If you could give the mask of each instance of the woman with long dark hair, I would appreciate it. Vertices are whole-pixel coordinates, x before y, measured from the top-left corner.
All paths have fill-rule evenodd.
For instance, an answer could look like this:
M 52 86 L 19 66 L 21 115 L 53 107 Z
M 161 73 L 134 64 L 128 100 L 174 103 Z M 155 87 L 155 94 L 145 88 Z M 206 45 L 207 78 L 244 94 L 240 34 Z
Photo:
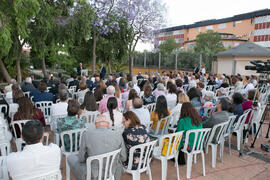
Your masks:
M 103 94 L 104 94 L 103 90 L 101 86 L 97 85 L 94 92 L 94 95 L 97 102 L 102 100 L 103 98 Z
M 126 103 L 126 107 L 125 105 L 126 109 L 126 111 L 130 111 L 130 110 L 132 107 L 132 100 L 137 97 L 138 97 L 137 91 L 135 89 L 131 89 L 129 93 L 128 100 Z
M 182 105 L 181 109 L 180 120 L 178 121 L 177 128 L 176 132 L 184 131 L 182 140 L 183 139 L 185 139 L 186 131 L 193 129 L 201 129 L 203 128 L 202 124 L 202 120 L 198 113 L 191 103 L 189 102 L 184 102 Z M 181 151 L 179 151 L 178 163 L 181 164 L 185 164 L 184 153 Z M 188 146 L 191 150 L 195 139 L 194 135 L 192 136 L 193 135 L 189 136 L 189 142 L 184 142 L 189 144 L 188 145 Z M 183 143 L 183 141 L 181 141 L 180 148 L 182 147 Z
M 194 88 L 189 89 L 187 93 L 188 97 L 189 95 L 190 102 L 195 108 L 197 107 L 201 107 L 201 98 L 199 90 L 197 88 L 193 87 Z
M 156 129 L 158 124 L 158 122 L 159 120 L 166 117 L 170 115 L 170 111 L 167 106 L 167 101 L 165 97 L 166 96 L 161 95 L 159 96 L 158 96 L 156 104 L 156 109 L 153 111 L 152 112 L 150 116 L 150 120 L 153 121 L 152 128 L 150 130 L 152 134 Z M 162 129 L 164 125 L 164 120 L 160 125 L 160 129 Z
M 81 110 L 84 111 L 97 111 L 98 107 L 97 108 L 96 100 L 94 94 L 90 91 L 89 91 L 85 93 L 84 100 L 80 107 Z
M 122 118 L 123 116 L 121 112 L 117 110 L 118 104 L 117 98 L 115 97 L 110 97 L 107 102 L 107 107 L 108 111 L 102 114 L 108 119 L 112 121 L 111 122 L 110 125 L 113 126 L 121 126 L 122 124 Z

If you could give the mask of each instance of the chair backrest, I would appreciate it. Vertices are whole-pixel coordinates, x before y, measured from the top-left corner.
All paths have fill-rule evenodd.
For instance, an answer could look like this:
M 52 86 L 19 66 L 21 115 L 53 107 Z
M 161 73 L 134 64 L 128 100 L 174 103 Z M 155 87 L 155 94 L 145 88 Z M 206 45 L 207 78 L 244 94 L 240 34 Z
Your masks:
M 153 103 L 149 104 L 144 106 L 144 107 L 149 110 L 149 111 L 151 115 L 151 112 L 155 110 L 156 106 L 156 103 Z
M 189 88 L 189 85 L 187 84 L 182 86 L 184 87 L 183 88 L 185 92 L 187 92 Z
M 169 126 L 176 129 L 176 128 L 180 115 L 181 112 L 177 111 L 176 111 L 172 112 L 171 116 L 172 114 L 172 120 L 171 118 L 170 125 Z
M 31 120 L 19 120 L 17 121 L 13 121 L 11 124 L 14 134 L 16 139 L 21 138 L 19 137 L 18 136 L 16 129 L 18 129 L 21 135 L 22 131 L 22 129 L 23 125 L 27 123 L 27 122 Z M 17 127 L 19 128 L 16 128 Z
M 62 179 L 61 172 L 59 169 L 58 171 L 44 174 L 37 177 L 32 177 L 28 180 L 60 180 Z
M 24 92 L 24 96 L 30 98 L 30 91 L 26 91 L 28 92 Z
M 88 157 L 86 161 L 87 169 L 87 175 L 86 180 L 90 180 L 93 179 L 92 176 L 92 169 L 94 169 L 90 166 L 94 164 L 94 163 L 98 164 L 98 180 L 104 180 L 113 179 L 114 175 L 113 172 L 113 168 L 114 164 L 117 160 L 118 154 L 120 153 L 121 149 L 120 149 L 107 153 L 95 156 Z
M 78 129 L 66 131 L 61 132 L 60 135 L 61 140 L 62 144 L 62 151 L 67 153 L 74 154 L 78 153 L 80 145 L 81 145 L 81 138 L 84 131 L 85 133 L 86 129 L 87 128 L 80 128 L 82 129 Z M 70 147 L 66 147 L 65 139 L 68 140 L 69 140 Z M 69 148 L 69 152 L 68 150 Z M 66 137 L 68 138 L 65 138 Z
M 0 172 L 1 170 L 0 175 L 3 175 L 1 176 L 3 177 L 0 176 L 0 180 L 8 180 L 9 179 L 7 167 L 6 160 L 6 156 L 0 156 Z
M 168 127 L 171 121 L 172 117 L 172 115 L 170 115 L 164 118 L 161 118 L 158 122 L 157 127 L 156 125 L 156 129 L 153 135 L 162 135 L 167 133 L 168 131 Z M 162 124 L 163 124 L 163 125 L 162 129 L 160 129 Z
M 238 120 L 234 125 L 233 131 L 236 131 L 240 129 L 244 124 L 248 115 L 251 110 L 248 110 L 244 112 L 238 119 Z
M 68 88 L 73 90 L 73 93 L 76 92 L 77 86 L 71 86 Z
M 45 118 L 46 124 L 50 124 L 51 118 L 51 107 L 53 103 L 52 101 L 39 101 L 41 102 L 36 102 L 35 105 L 35 107 L 40 109 L 42 111 Z
M 207 142 L 209 144 L 213 143 L 214 144 L 219 144 L 224 136 L 223 136 L 225 129 L 226 131 L 226 126 L 228 125 L 229 121 L 224 122 L 219 124 L 214 125 L 209 135 Z
M 178 151 L 181 139 L 182 139 L 183 131 L 182 131 L 174 133 L 165 135 L 163 135 L 159 140 L 159 147 L 158 149 L 160 154 L 166 157 L 171 157 L 175 155 Z
M 84 97 L 78 97 L 78 101 L 80 105 L 84 102 Z
M 100 113 L 99 111 L 85 111 L 80 115 L 80 119 L 84 120 L 85 122 L 90 124 L 94 124 L 97 117 Z
M 51 120 L 50 127 L 52 131 L 56 132 L 57 130 L 57 121 L 59 118 L 63 118 L 67 116 L 67 112 L 66 114 L 57 115 L 53 115 L 51 116 Z
M 212 128 L 204 128 L 202 129 L 188 130 L 186 133 L 184 146 L 183 150 L 190 153 L 199 153 L 203 151 L 204 143 L 205 141 L 208 137 L 209 133 L 211 129 Z M 193 135 L 194 137 L 194 141 L 190 148 L 189 144 L 189 137 Z
M 0 144 L 1 156 L 7 156 L 10 152 L 11 148 L 10 147 L 10 143 L 7 141 L 3 141 L 5 142 L 0 142 Z
M 4 104 L 0 104 L 0 112 L 5 113 L 3 114 L 7 114 L 8 110 L 8 105 Z
M 142 172 L 146 170 L 146 169 L 149 165 L 151 161 L 151 159 L 153 152 L 155 146 L 157 142 L 157 140 L 131 147 L 129 153 L 129 160 L 127 168 L 129 170 L 136 170 L 140 172 Z M 136 169 L 132 169 L 134 160 L 134 153 L 138 154 L 139 152 L 139 160 L 138 165 Z
M 149 121 L 147 122 L 143 122 L 142 125 L 144 125 L 148 131 L 149 133 L 150 128 L 153 123 L 153 121 Z
M 228 122 L 229 122 L 225 128 L 225 130 L 223 134 L 225 135 L 223 136 L 227 136 L 231 133 L 232 127 L 232 126 L 234 123 L 237 116 L 235 115 L 231 116 L 230 115 Z

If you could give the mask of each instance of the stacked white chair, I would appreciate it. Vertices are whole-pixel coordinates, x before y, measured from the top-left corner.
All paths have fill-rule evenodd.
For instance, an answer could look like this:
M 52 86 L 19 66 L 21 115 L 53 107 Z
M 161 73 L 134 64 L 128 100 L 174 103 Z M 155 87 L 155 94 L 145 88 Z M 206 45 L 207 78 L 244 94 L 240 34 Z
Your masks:
M 235 132 L 237 136 L 237 150 L 240 151 L 241 138 L 243 134 L 244 126 L 246 119 L 250 111 L 249 109 L 248 111 L 247 111 L 242 115 L 239 117 L 237 122 L 233 125 L 233 129 L 232 132 Z
M 52 101 L 39 101 L 41 102 L 36 102 L 35 105 L 35 107 L 40 109 L 43 113 L 44 117 L 45 117 L 46 125 L 50 125 L 51 121 L 51 107 L 53 103 Z
M 205 138 L 206 140 L 209 133 L 211 129 L 209 128 L 205 128 L 203 129 L 190 130 L 186 132 L 185 141 L 184 147 L 183 147 L 182 151 L 187 154 L 187 172 L 186 177 L 189 179 L 191 175 L 191 172 L 193 156 L 194 154 L 194 161 L 196 164 L 196 156 L 197 154 L 201 154 L 202 158 L 203 176 L 205 176 L 205 161 L 203 149 L 204 145 Z M 189 138 L 191 134 L 193 134 L 195 138 L 192 146 L 192 150 L 188 149 L 189 139 Z
M 116 159 L 121 150 L 122 149 L 119 149 L 112 152 L 107 153 L 90 157 L 88 157 L 86 161 L 87 169 L 87 175 L 86 180 L 90 180 L 93 179 L 92 176 L 92 170 L 91 166 L 93 163 L 94 162 L 98 162 L 98 167 L 99 165 L 98 171 L 98 175 L 97 179 L 99 180 L 103 179 L 104 180 L 114 180 L 113 168 L 114 164 L 117 160 L 118 159 Z M 104 172 L 103 170 L 104 168 Z
M 132 174 L 133 180 L 140 180 L 140 174 L 147 171 L 148 175 L 150 180 L 152 180 L 151 169 L 150 170 L 151 155 L 153 154 L 154 146 L 156 145 L 157 141 L 157 140 L 134 146 L 130 149 L 129 154 L 129 159 L 128 166 L 123 168 L 126 173 Z M 140 152 L 140 155 L 138 165 L 136 169 L 132 169 L 134 159 L 133 157 L 135 152 Z
M 101 113 L 98 111 L 82 111 L 84 112 L 80 115 L 80 119 L 84 120 L 86 122 L 86 126 L 89 127 L 94 126 L 95 122 L 97 118 L 97 116 Z
M 170 115 L 164 118 L 161 118 L 158 122 L 155 130 L 153 134 L 150 134 L 150 136 L 157 138 L 158 138 L 163 135 L 168 133 L 168 128 L 170 123 L 172 119 L 172 115 Z M 160 129 L 162 124 L 163 124 L 163 125 L 162 129 Z
M 215 168 L 216 164 L 216 159 L 217 149 L 218 145 L 220 145 L 220 158 L 223 163 L 223 148 L 225 147 L 221 147 L 221 145 L 225 144 L 221 142 L 225 141 L 224 140 L 224 135 L 223 135 L 225 130 L 228 125 L 229 121 L 227 121 L 222 123 L 214 125 L 209 136 L 208 141 L 207 139 L 206 149 L 206 153 L 208 153 L 208 146 L 211 146 L 212 152 L 212 168 Z
M 80 129 L 78 129 L 61 132 L 60 135 L 62 144 L 61 149 L 62 153 L 66 156 L 66 180 L 70 180 L 70 169 L 69 165 L 67 161 L 67 157 L 70 155 L 77 154 L 79 153 L 79 148 L 81 144 L 81 139 L 82 135 L 86 129 L 84 128 Z M 64 139 L 64 137 L 69 137 L 70 147 L 69 151 L 65 148 L 67 148 Z M 75 137 L 73 142 L 73 138 L 71 137 Z
M 179 132 L 177 132 L 175 133 L 162 136 L 159 140 L 159 146 L 154 149 L 154 157 L 160 160 L 161 160 L 162 169 L 161 167 L 162 173 L 162 180 L 166 180 L 167 178 L 167 160 L 173 159 L 173 157 L 175 161 L 175 165 L 177 173 L 177 179 L 180 180 L 180 178 L 178 164 L 179 147 L 181 139 L 182 139 L 183 131 Z M 166 146 L 167 148 L 167 149 L 165 148 Z
M 230 116 L 228 122 L 229 122 L 226 127 L 224 133 L 223 132 L 224 141 L 221 142 L 221 147 L 224 148 L 224 143 L 226 139 L 227 138 L 228 138 L 229 152 L 231 156 L 231 143 L 232 127 L 233 125 L 237 116 L 235 115 L 232 116 Z

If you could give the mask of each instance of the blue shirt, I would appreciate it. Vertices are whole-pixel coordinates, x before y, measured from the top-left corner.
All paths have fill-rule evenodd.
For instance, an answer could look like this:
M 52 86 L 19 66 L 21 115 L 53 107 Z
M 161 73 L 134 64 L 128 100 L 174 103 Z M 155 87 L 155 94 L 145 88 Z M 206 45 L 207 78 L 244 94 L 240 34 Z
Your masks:
M 53 101 L 54 99 L 54 95 L 52 93 L 46 92 L 41 92 L 43 93 L 38 93 L 34 95 L 33 101 L 35 102 L 46 101 Z

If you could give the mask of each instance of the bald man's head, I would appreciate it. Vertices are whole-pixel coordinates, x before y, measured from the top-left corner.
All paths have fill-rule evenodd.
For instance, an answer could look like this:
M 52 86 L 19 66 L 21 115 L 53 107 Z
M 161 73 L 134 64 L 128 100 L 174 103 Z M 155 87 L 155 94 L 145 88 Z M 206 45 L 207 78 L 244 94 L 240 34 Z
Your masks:
M 141 108 L 143 104 L 142 100 L 138 97 L 137 97 L 133 99 L 132 104 L 133 102 L 133 107 L 136 109 Z

